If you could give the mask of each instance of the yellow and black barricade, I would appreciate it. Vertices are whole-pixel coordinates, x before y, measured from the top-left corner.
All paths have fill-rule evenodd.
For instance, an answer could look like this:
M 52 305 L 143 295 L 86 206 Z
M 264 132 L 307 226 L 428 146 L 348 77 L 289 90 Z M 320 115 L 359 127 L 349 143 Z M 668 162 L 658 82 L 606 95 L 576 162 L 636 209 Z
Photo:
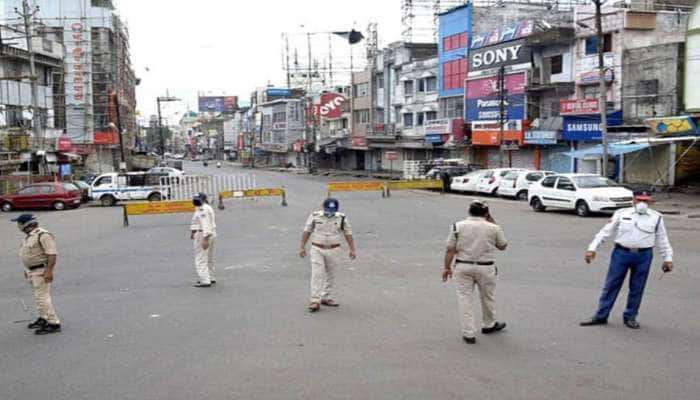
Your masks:
M 332 193 L 337 192 L 341 192 L 382 191 L 382 197 L 386 197 L 386 186 L 385 182 L 379 181 L 355 181 L 353 182 L 329 182 L 327 190 L 327 197 L 331 197 Z
M 195 208 L 191 200 L 182 200 L 180 201 L 169 201 L 147 202 L 137 202 L 127 203 L 123 205 L 123 219 L 124 227 L 129 227 L 129 216 L 165 214 L 184 213 L 190 213 L 194 212 Z
M 386 196 L 391 198 L 391 190 L 403 190 L 426 189 L 440 189 L 443 194 L 445 191 L 444 182 L 441 180 L 402 180 L 398 181 L 391 181 L 387 183 L 386 188 Z
M 263 188 L 261 189 L 231 190 L 225 191 L 219 193 L 219 209 L 225 209 L 223 199 L 238 198 L 269 197 L 273 197 L 280 196 L 282 200 L 281 205 L 286 207 L 287 205 L 286 191 L 282 188 Z

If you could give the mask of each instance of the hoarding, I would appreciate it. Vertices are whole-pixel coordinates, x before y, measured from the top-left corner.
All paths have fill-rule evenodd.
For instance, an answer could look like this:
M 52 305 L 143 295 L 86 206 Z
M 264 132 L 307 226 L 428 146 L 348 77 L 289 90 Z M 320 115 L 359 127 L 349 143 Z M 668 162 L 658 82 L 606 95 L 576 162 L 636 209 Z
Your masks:
M 542 145 L 549 145 L 556 144 L 560 136 L 558 131 L 533 130 L 529 130 L 525 132 L 524 141 L 525 144 Z
M 560 100 L 560 115 L 564 116 L 569 115 L 595 114 L 599 112 L 599 99 L 578 99 L 574 100 Z
M 685 116 L 679 116 L 676 117 L 652 118 L 645 120 L 645 124 L 650 127 L 655 134 L 664 136 L 679 135 L 698 135 L 698 128 L 695 122 L 691 117 Z
M 199 112 L 217 112 L 221 113 L 226 112 L 233 112 L 237 110 L 238 106 L 237 96 L 201 96 L 198 98 Z
M 506 66 L 522 64 L 529 64 L 531 61 L 531 49 L 525 45 L 525 40 L 518 40 L 478 49 L 470 51 L 470 58 L 469 73 Z
M 476 49 L 492 45 L 503 42 L 510 41 L 526 37 L 530 35 L 534 32 L 534 20 L 525 20 L 497 28 L 491 31 L 478 34 L 475 34 L 472 39 L 471 49 Z
M 596 114 L 588 114 L 590 115 L 568 116 L 563 116 L 563 139 L 573 141 L 598 141 L 602 140 L 602 133 L 600 115 Z M 622 111 L 618 110 L 607 115 L 607 122 L 609 126 L 622 125 Z
M 266 89 L 266 95 L 268 99 L 272 98 L 276 98 L 291 97 L 292 93 L 291 89 L 283 88 L 270 88 Z
M 486 121 L 499 120 L 501 103 L 500 96 L 498 92 L 498 77 L 494 76 L 490 77 L 468 80 L 467 83 L 465 110 L 467 120 L 472 121 Z M 504 79 L 507 92 L 505 99 L 506 114 L 504 118 L 510 120 L 521 120 L 526 119 L 525 95 L 526 75 L 525 71 L 514 74 L 506 75 Z
M 576 65 L 576 82 L 579 84 L 591 84 L 598 83 L 600 74 L 599 71 L 599 64 L 598 55 L 589 55 L 578 58 Z M 616 57 L 615 53 L 604 53 L 604 65 L 606 68 L 605 77 L 606 81 L 610 82 L 614 80 L 614 68 L 616 61 Z
M 73 142 L 77 144 L 86 144 L 93 143 L 93 132 L 94 122 L 92 117 L 93 113 L 92 84 L 92 59 L 91 27 L 85 18 L 85 10 L 69 7 L 65 11 L 65 23 L 63 31 L 63 40 L 65 47 L 64 72 L 66 132 Z
M 452 123 L 450 119 L 437 119 L 425 121 L 424 125 L 424 129 L 425 135 L 437 135 L 448 134 L 452 133 Z

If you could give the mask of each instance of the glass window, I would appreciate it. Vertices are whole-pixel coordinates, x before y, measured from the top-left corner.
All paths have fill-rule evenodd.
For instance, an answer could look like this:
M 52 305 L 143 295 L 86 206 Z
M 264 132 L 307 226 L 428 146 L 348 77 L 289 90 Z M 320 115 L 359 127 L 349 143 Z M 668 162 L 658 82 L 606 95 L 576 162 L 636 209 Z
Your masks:
M 597 188 L 604 187 L 619 186 L 618 184 L 611 180 L 603 177 L 590 175 L 592 176 L 582 176 L 574 178 L 576 185 L 581 188 Z
M 412 80 L 406 80 L 408 81 L 404 81 L 404 95 L 407 96 L 412 96 L 414 93 L 414 81 Z
M 406 127 L 412 127 L 413 125 L 413 114 L 411 113 L 407 113 L 403 114 L 403 125 Z
M 597 54 L 598 51 L 597 48 L 598 41 L 597 36 L 592 36 L 585 39 L 585 54 L 590 55 Z M 604 35 L 603 48 L 603 52 L 608 52 L 612 51 L 612 37 L 609 33 Z
M 575 187 L 572 181 L 569 179 L 565 177 L 560 177 L 557 183 L 557 189 L 564 190 L 574 191 Z
M 467 59 L 460 59 L 458 60 L 450 61 L 443 64 L 443 86 L 445 90 L 458 89 L 463 87 L 467 74 Z
M 419 126 L 423 126 L 424 122 L 424 117 L 425 119 L 424 113 L 417 113 L 417 120 L 416 125 Z
M 540 173 L 530 173 L 526 175 L 525 179 L 529 181 L 534 182 L 539 181 L 542 177 L 543 175 Z
M 519 174 L 519 172 L 515 171 L 509 171 L 504 177 L 504 179 L 512 180 L 516 180 Z
M 556 176 L 551 176 L 553 177 L 548 177 L 543 180 L 541 184 L 541 186 L 549 188 L 553 188 L 557 178 Z
M 379 73 L 381 74 L 377 74 L 376 81 L 377 79 L 377 88 L 379 89 L 383 89 L 384 87 L 384 77 L 383 73 Z
M 97 180 L 94 184 L 95 187 L 100 186 L 112 185 L 112 177 L 110 176 L 106 176 Z
M 65 191 L 78 191 L 80 190 L 77 185 L 75 185 L 71 183 L 65 183 L 64 182 L 63 187 Z
M 429 77 L 425 79 L 425 91 L 428 92 L 433 92 L 437 91 L 437 78 L 435 77 Z
M 563 72 L 563 57 L 562 55 L 558 55 L 550 58 L 550 68 L 551 68 L 550 72 L 552 75 L 557 74 L 559 74 Z
M 428 121 L 434 120 L 437 119 L 437 112 L 435 111 L 430 111 L 425 113 L 425 120 Z
M 29 186 L 31 187 L 27 187 L 23 188 L 20 190 L 18 192 L 19 195 L 33 195 L 38 193 L 39 192 L 37 187 L 33 186 Z

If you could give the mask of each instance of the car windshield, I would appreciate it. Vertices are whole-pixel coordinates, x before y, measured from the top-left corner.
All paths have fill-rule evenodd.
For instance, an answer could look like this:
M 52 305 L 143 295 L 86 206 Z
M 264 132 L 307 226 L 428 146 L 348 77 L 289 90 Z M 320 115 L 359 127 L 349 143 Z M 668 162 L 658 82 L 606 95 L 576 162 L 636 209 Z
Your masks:
M 576 184 L 579 188 L 596 188 L 607 187 L 620 186 L 615 182 L 606 178 L 598 176 L 581 176 L 579 177 L 574 177 L 573 179 Z
M 504 177 L 504 179 L 509 180 L 514 180 L 518 178 L 519 172 L 517 171 L 509 171 Z

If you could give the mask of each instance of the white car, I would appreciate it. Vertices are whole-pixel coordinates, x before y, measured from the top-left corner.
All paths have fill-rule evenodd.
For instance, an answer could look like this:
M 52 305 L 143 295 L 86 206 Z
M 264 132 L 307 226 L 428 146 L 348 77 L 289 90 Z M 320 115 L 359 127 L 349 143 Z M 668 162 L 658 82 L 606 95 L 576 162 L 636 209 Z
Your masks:
M 478 170 L 469 173 L 465 175 L 452 178 L 450 186 L 450 190 L 457 192 L 476 192 L 478 183 L 480 179 L 487 171 L 483 170 Z
M 528 201 L 534 211 L 542 212 L 549 208 L 555 208 L 575 210 L 579 216 L 586 216 L 593 212 L 613 212 L 619 209 L 632 206 L 633 192 L 611 180 L 594 174 L 560 174 L 549 176 L 534 184 L 529 188 Z
M 521 200 L 527 200 L 528 196 L 528 191 L 531 185 L 537 182 L 547 176 L 554 175 L 556 172 L 548 171 L 519 170 L 521 171 L 511 171 L 503 177 L 498 187 L 497 193 L 499 196 L 515 198 Z
M 503 177 L 504 177 L 509 173 L 513 171 L 520 171 L 523 169 L 515 168 L 498 168 L 494 169 L 483 170 L 483 174 L 479 179 L 476 190 L 478 192 L 487 194 L 496 195 L 500 184 Z
M 147 173 L 151 174 L 155 174 L 166 175 L 171 178 L 180 177 L 186 174 L 182 171 L 178 169 L 170 167 L 155 167 L 150 169 Z

